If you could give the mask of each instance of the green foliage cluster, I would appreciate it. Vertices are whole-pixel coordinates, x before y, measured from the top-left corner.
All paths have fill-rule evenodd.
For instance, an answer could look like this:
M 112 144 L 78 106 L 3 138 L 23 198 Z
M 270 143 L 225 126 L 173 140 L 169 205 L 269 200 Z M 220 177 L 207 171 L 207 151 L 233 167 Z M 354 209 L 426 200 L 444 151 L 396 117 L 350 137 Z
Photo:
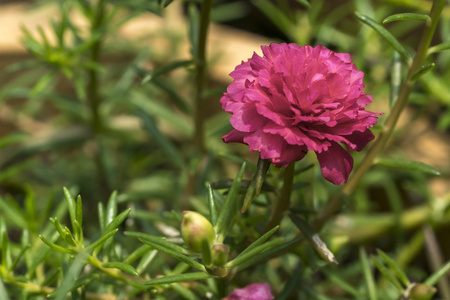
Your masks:
M 330 10 L 325 0 L 180 1 L 164 0 L 121 1 L 47 0 L 33 5 L 55 5 L 59 13 L 58 18 L 50 20 L 50 34 L 42 28 L 23 27 L 23 43 L 33 58 L 15 63 L 2 72 L 0 90 L 0 109 L 7 108 L 20 116 L 13 130 L 0 130 L 0 299 L 223 299 L 234 289 L 256 282 L 268 282 L 276 299 L 450 299 L 449 269 L 448 240 L 439 236 L 450 226 L 450 193 L 437 197 L 430 190 L 430 181 L 438 177 L 448 181 L 450 174 L 447 166 L 431 166 L 420 161 L 408 160 L 398 146 L 417 118 L 427 118 L 444 138 L 450 126 L 450 70 L 450 14 L 444 0 L 405 2 L 337 1 Z M 365 85 L 378 104 L 388 107 L 374 131 L 377 137 L 369 150 L 355 154 L 355 169 L 348 183 L 339 189 L 321 178 L 315 158 L 308 154 L 303 160 L 284 169 L 273 168 L 265 161 L 246 154 L 247 149 L 221 144 L 220 139 L 230 128 L 227 115 L 217 109 L 219 98 L 227 86 L 208 77 L 213 60 L 206 53 L 209 23 L 217 21 L 226 22 L 245 20 L 256 9 L 286 41 L 302 44 L 321 44 L 339 52 L 349 52 L 359 68 L 366 72 Z M 166 54 L 156 53 L 152 46 L 126 40 L 117 31 L 127 22 L 146 13 L 160 16 L 177 4 L 185 8 L 186 26 L 182 34 L 188 36 L 191 58 L 181 58 L 182 38 L 174 32 L 156 32 L 168 44 Z M 180 235 L 183 212 L 187 210 L 198 212 L 210 221 L 215 235 L 214 241 L 201 240 L 196 252 L 188 247 Z M 398 128 L 397 121 L 408 103 L 414 112 L 406 126 Z M 23 118 L 41 128 L 39 137 L 35 132 L 39 129 L 18 124 Z M 78 23 L 74 16 L 81 18 L 84 25 Z

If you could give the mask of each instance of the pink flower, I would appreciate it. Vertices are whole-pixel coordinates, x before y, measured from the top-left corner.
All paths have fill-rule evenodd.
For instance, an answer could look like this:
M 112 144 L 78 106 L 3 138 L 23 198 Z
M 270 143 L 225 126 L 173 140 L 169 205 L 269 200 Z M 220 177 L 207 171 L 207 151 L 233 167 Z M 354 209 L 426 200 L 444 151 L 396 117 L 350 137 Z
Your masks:
M 246 286 L 246 287 L 240 289 L 236 289 L 225 298 L 222 300 L 270 300 L 274 298 L 271 292 L 271 289 L 268 283 L 255 283 Z
M 277 167 L 284 167 L 293 162 L 301 160 L 310 149 L 316 153 L 324 178 L 336 185 L 346 182 L 353 166 L 352 156 L 339 144 L 344 144 L 349 151 L 360 151 L 374 136 L 369 129 L 377 122 L 377 113 L 368 112 L 363 108 L 372 101 L 372 96 L 363 93 L 363 72 L 357 70 L 347 53 L 336 53 L 320 45 L 315 47 L 292 44 L 273 44 L 262 46 L 263 58 L 255 53 L 247 62 L 242 62 L 230 75 L 234 79 L 220 100 L 224 110 L 232 114 L 230 121 L 234 128 L 222 138 L 225 143 L 234 142 L 248 144 L 250 152 L 259 151 L 261 159 L 268 159 Z

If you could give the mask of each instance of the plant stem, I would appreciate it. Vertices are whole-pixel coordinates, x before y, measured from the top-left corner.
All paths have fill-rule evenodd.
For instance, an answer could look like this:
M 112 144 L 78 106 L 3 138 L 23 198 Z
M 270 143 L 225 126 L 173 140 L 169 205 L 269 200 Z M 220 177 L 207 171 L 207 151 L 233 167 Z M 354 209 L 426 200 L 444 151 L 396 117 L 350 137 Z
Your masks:
M 103 124 L 100 113 L 101 97 L 99 90 L 99 75 L 97 70 L 93 68 L 88 70 L 88 78 L 87 95 L 90 106 L 92 117 L 91 115 L 92 128 L 95 133 L 101 133 L 103 130 Z M 105 0 L 99 0 L 97 5 L 95 11 L 93 18 L 91 22 L 91 36 L 97 33 L 103 25 L 105 10 Z M 90 60 L 95 63 L 99 63 L 100 54 L 102 46 L 102 42 L 101 37 L 92 44 L 90 51 Z
M 194 120 L 195 124 L 194 143 L 198 150 L 204 153 L 204 123 L 205 115 L 203 93 L 205 81 L 206 57 L 206 45 L 207 35 L 210 19 L 210 14 L 212 7 L 213 0 L 204 0 L 201 9 L 199 34 L 197 51 L 195 59 L 196 70 L 195 85 L 196 88 L 195 93 L 195 111 Z
M 385 122 L 383 129 L 370 149 L 369 149 L 361 163 L 356 169 L 345 186 L 340 190 L 320 212 L 316 218 L 312 222 L 312 226 L 317 230 L 321 228 L 329 218 L 331 218 L 340 206 L 340 196 L 351 194 L 362 178 L 372 165 L 377 155 L 384 149 L 396 126 L 398 120 L 407 103 L 410 94 L 414 84 L 415 80 L 412 79 L 413 74 L 421 67 L 426 57 L 428 48 L 435 31 L 441 13 L 446 1 L 444 0 L 434 0 L 430 13 L 431 21 L 429 24 L 427 23 L 412 64 L 409 69 L 407 76 L 402 86 L 395 104 Z
M 284 215 L 284 213 L 289 206 L 292 190 L 294 176 L 295 164 L 291 163 L 292 164 L 288 165 L 284 171 L 283 182 L 283 187 L 281 193 L 280 199 L 276 204 L 275 210 L 272 215 L 270 221 L 266 227 L 266 232 L 270 230 L 276 226 L 279 225 Z
M 97 169 L 99 181 L 103 195 L 109 195 L 111 191 L 107 178 L 107 171 L 102 155 L 102 147 L 103 149 L 102 141 L 99 140 L 104 130 L 104 124 L 100 111 L 102 99 L 100 92 L 99 78 L 99 74 L 98 70 L 94 68 L 89 68 L 88 73 L 87 96 L 91 112 L 91 129 L 95 139 L 98 149 L 95 158 L 96 169 Z M 103 30 L 102 27 L 106 25 L 104 23 L 106 0 L 99 0 L 94 11 L 91 22 L 91 35 L 94 35 Z M 101 37 L 91 45 L 89 56 L 90 61 L 98 64 L 100 60 L 100 57 L 103 41 Z

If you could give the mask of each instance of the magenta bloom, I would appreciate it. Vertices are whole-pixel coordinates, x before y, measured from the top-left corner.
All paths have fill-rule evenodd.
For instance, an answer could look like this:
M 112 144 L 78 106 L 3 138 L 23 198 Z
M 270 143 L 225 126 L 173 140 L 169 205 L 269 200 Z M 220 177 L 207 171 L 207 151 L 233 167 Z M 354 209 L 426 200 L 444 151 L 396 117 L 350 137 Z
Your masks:
M 271 289 L 268 283 L 255 283 L 247 286 L 243 288 L 235 290 L 227 296 L 224 300 L 270 300 L 274 298 L 271 292 Z
M 262 46 L 263 58 L 255 53 L 247 62 L 242 62 L 230 75 L 234 79 L 220 100 L 223 109 L 232 115 L 230 121 L 234 129 L 222 138 L 225 143 L 234 142 L 248 144 L 250 152 L 259 151 L 261 159 L 268 159 L 277 167 L 284 167 L 293 162 L 301 160 L 310 149 L 316 153 L 324 178 L 336 185 L 346 182 L 353 166 L 353 158 L 340 144 L 345 144 L 348 151 L 360 151 L 374 136 L 369 129 L 377 122 L 377 113 L 367 111 L 363 108 L 372 101 L 372 97 L 362 92 L 364 87 L 363 80 L 364 73 L 357 70 L 347 53 L 336 53 L 320 45 L 315 47 L 292 44 L 273 44 Z

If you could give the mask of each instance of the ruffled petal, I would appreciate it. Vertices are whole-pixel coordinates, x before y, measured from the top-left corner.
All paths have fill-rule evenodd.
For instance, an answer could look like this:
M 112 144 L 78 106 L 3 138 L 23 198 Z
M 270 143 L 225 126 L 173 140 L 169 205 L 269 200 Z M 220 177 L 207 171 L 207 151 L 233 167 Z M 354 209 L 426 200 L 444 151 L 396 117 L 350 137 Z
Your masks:
M 368 129 L 367 129 L 363 132 L 355 131 L 350 135 L 345 137 L 353 146 L 348 145 L 349 150 L 354 151 L 360 151 L 365 147 L 367 143 L 374 139 L 375 137 L 372 132 Z
M 229 133 L 222 137 L 222 140 L 226 143 L 244 143 L 244 141 L 245 133 L 237 130 L 236 129 L 232 129 Z
M 246 105 L 239 110 L 234 113 L 230 119 L 230 122 L 234 128 L 240 131 L 245 132 L 253 132 L 261 128 L 267 123 L 267 119 L 258 113 L 254 105 Z
M 316 152 L 317 157 L 320 164 L 322 174 L 325 179 L 336 185 L 340 185 L 347 182 L 350 173 L 353 167 L 353 159 L 350 154 L 346 151 L 338 144 L 333 142 L 327 151 Z

